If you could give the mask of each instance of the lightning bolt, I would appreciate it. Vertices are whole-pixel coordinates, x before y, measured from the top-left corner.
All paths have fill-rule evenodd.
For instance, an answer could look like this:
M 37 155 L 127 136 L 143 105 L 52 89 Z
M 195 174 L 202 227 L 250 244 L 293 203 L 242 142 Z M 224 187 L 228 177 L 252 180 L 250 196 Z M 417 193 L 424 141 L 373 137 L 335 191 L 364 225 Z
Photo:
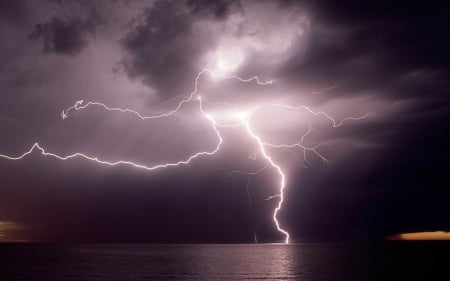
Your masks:
M 150 171 L 163 168 L 179 166 L 189 164 L 193 160 L 201 156 L 209 155 L 208 156 L 215 154 L 220 148 L 223 142 L 223 139 L 220 133 L 214 120 L 207 114 L 203 111 L 202 106 L 201 99 L 198 99 L 199 103 L 199 109 L 202 113 L 205 118 L 211 122 L 212 127 L 216 134 L 218 139 L 218 142 L 214 149 L 209 151 L 204 151 L 198 152 L 192 155 L 185 160 L 181 160 L 177 162 L 160 164 L 152 166 L 149 166 L 142 164 L 129 161 L 121 160 L 113 162 L 102 160 L 96 157 L 89 156 L 85 154 L 77 152 L 71 155 L 63 156 L 56 154 L 48 152 L 38 143 L 33 144 L 31 148 L 20 156 L 13 157 L 6 155 L 0 154 L 0 157 L 5 158 L 11 160 L 19 160 L 30 154 L 35 150 L 39 150 L 42 155 L 56 158 L 60 160 L 68 160 L 74 158 L 83 158 L 87 160 L 93 161 L 97 163 L 111 166 L 122 165 L 129 166 Z M 130 110 L 116 109 L 122 112 L 135 112 L 135 111 Z M 136 114 L 141 116 L 137 111 Z M 98 104 L 96 103 L 89 103 L 92 104 Z M 115 110 L 114 108 L 109 110 Z
M 181 99 L 174 109 L 161 114 L 146 116 L 130 108 L 126 108 L 110 107 L 103 103 L 91 101 L 85 103 L 83 100 L 76 101 L 74 105 L 62 111 L 61 114 L 62 119 L 68 118 L 76 112 L 92 106 L 100 107 L 108 111 L 132 114 L 143 120 L 165 118 L 177 113 L 185 104 L 193 102 L 198 102 L 198 109 L 202 115 L 210 124 L 217 137 L 217 144 L 211 149 L 194 153 L 186 159 L 170 163 L 163 163 L 151 166 L 126 160 L 113 161 L 107 161 L 78 152 L 68 155 L 60 155 L 46 151 L 39 143 L 34 143 L 29 150 L 18 156 L 9 156 L 4 154 L 0 154 L 0 158 L 4 158 L 10 160 L 21 160 L 30 154 L 34 151 L 39 151 L 43 156 L 47 156 L 63 160 L 69 160 L 73 158 L 82 158 L 103 165 L 114 166 L 121 165 L 151 171 L 158 169 L 181 166 L 188 164 L 195 159 L 205 156 L 211 156 L 217 153 L 220 149 L 224 141 L 220 132 L 219 128 L 228 128 L 243 127 L 250 138 L 254 140 L 258 150 L 249 158 L 256 159 L 257 153 L 261 154 L 267 165 L 254 172 L 242 171 L 235 170 L 228 173 L 230 175 L 237 173 L 249 175 L 247 176 L 255 175 L 270 167 L 278 174 L 279 179 L 278 190 L 278 194 L 269 197 L 267 200 L 278 198 L 279 200 L 277 205 L 273 212 L 272 217 L 277 230 L 285 237 L 284 242 L 289 243 L 290 236 L 287 230 L 282 227 L 278 219 L 278 215 L 281 210 L 285 200 L 286 176 L 280 164 L 275 162 L 269 153 L 267 148 L 287 150 L 291 148 L 298 148 L 303 151 L 304 161 L 309 163 L 306 155 L 306 151 L 310 151 L 325 162 L 329 161 L 316 150 L 323 144 L 310 147 L 303 145 L 303 140 L 314 130 L 310 123 L 308 128 L 297 143 L 291 144 L 274 144 L 266 142 L 252 129 L 250 120 L 256 112 L 271 107 L 278 107 L 287 110 L 304 110 L 317 117 L 322 116 L 331 122 L 333 127 L 340 127 L 345 121 L 362 119 L 368 116 L 368 114 L 358 117 L 347 117 L 338 122 L 325 112 L 321 111 L 315 111 L 306 106 L 294 106 L 282 104 L 260 104 L 256 106 L 249 111 L 243 112 L 232 111 L 230 114 L 234 117 L 234 122 L 230 123 L 221 123 L 216 120 L 214 113 L 206 112 L 203 108 L 203 99 L 198 95 L 199 81 L 203 75 L 208 74 L 214 79 L 225 80 L 233 79 L 245 83 L 255 82 L 258 85 L 264 86 L 272 84 L 273 81 L 262 81 L 256 76 L 246 79 L 236 76 L 219 76 L 206 68 L 199 72 L 195 78 L 194 89 L 189 95 L 182 96 L 178 96 L 170 100 Z
M 325 93 L 334 89 L 337 88 L 337 85 L 334 85 L 326 88 L 320 89 L 322 90 L 315 91 L 310 94 L 315 95 L 316 95 Z
M 279 199 L 278 204 L 273 213 L 273 219 L 275 223 L 277 230 L 282 233 L 285 237 L 285 243 L 289 243 L 290 236 L 288 232 L 281 227 L 277 217 L 278 213 L 281 209 L 282 205 L 284 201 L 284 191 L 286 186 L 285 179 L 286 178 L 280 166 L 274 162 L 267 152 L 264 143 L 259 136 L 254 133 L 250 126 L 248 118 L 240 117 L 240 119 L 244 125 L 248 133 L 256 142 L 259 147 L 260 152 L 269 164 L 276 170 L 280 177 L 279 188 Z

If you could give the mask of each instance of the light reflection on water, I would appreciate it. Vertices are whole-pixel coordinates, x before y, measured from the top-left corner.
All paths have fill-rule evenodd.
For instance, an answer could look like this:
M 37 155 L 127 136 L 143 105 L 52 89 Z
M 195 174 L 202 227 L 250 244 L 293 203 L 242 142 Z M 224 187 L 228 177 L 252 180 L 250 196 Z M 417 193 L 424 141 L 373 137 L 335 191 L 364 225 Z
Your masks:
M 14 244 L 0 244 L 0 261 L 4 269 L 0 273 L 0 280 L 56 280 L 60 281 L 71 280 L 147 280 L 303 280 L 308 281 L 347 280 L 389 280 L 393 274 L 429 277 L 438 272 L 435 266 L 441 260 L 449 260 L 449 244 L 387 244 L 360 245 L 354 244 L 264 244 L 214 245 L 145 245 L 127 244 L 76 245 Z

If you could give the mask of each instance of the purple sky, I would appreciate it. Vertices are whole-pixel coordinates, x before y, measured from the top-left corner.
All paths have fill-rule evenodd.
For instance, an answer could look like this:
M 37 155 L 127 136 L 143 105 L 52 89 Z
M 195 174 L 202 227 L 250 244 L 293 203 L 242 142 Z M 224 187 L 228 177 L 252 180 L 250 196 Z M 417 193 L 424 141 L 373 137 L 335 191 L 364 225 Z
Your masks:
M 19 156 L 37 142 L 49 152 L 64 156 L 79 152 L 107 161 L 125 160 L 150 165 L 184 160 L 199 151 L 211 151 L 217 144 L 217 136 L 194 100 L 169 117 L 142 121 L 134 115 L 108 111 L 94 106 L 76 112 L 64 121 L 59 114 L 79 100 L 101 102 L 111 107 L 130 108 L 150 117 L 173 110 L 181 99 L 192 92 L 197 74 L 206 67 L 220 76 L 236 75 L 244 79 L 257 76 L 263 81 L 274 81 L 269 85 L 258 85 L 255 81 L 245 82 L 202 75 L 198 82 L 204 110 L 219 122 L 230 123 L 229 112 L 246 112 L 259 105 L 266 105 L 251 116 L 251 127 L 266 143 L 297 143 L 310 124 L 314 130 L 303 141 L 308 148 L 320 144 L 318 152 L 331 161 L 325 163 L 309 150 L 306 163 L 302 149 L 267 149 L 270 155 L 286 174 L 285 201 L 278 217 L 281 224 L 291 235 L 293 241 L 337 241 L 381 239 L 396 233 L 450 229 L 448 176 L 450 153 L 446 129 L 449 119 L 449 42 L 446 21 L 450 15 L 448 7 L 432 1 L 426 5 L 383 2 L 370 4 L 353 1 L 325 5 L 319 1 L 188 1 L 17 1 L 0 3 L 0 94 L 0 155 Z M 257 171 L 267 164 L 256 143 L 242 127 L 220 129 L 224 142 L 219 152 L 212 157 L 201 157 L 182 167 L 146 171 L 124 166 L 104 166 L 80 158 L 64 161 L 40 155 L 37 150 L 19 162 L 0 158 L 0 241 L 137 242 L 253 242 L 255 236 L 262 242 L 283 241 L 283 236 L 276 229 L 271 217 L 279 199 L 264 200 L 278 192 L 279 176 L 272 166 L 251 177 L 242 174 L 226 175 L 233 170 Z M 337 120 L 371 113 L 364 119 L 346 121 L 337 129 L 325 116 L 314 116 L 303 110 L 288 110 L 267 104 L 304 105 L 317 112 L 322 110 Z

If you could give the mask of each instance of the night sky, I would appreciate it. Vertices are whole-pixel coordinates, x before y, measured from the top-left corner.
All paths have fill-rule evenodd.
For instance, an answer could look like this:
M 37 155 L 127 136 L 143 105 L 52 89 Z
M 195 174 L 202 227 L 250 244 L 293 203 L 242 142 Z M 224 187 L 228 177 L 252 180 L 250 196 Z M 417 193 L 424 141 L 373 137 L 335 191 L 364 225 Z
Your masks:
M 0 1 L 0 154 L 16 158 L 29 150 L 36 142 L 48 152 L 63 156 L 79 152 L 109 162 L 123 160 L 150 166 L 186 160 L 197 152 L 215 150 L 218 137 L 195 99 L 184 104 L 178 112 L 167 117 L 141 120 L 134 114 L 108 111 L 98 105 L 71 111 L 66 119 L 60 114 L 80 100 L 100 102 L 110 107 L 133 109 L 148 117 L 170 112 L 193 91 L 198 73 L 207 67 L 218 76 L 200 75 L 197 94 L 202 97 L 204 112 L 222 124 L 236 123 L 230 115 L 268 104 L 303 105 L 316 112 L 324 111 L 338 122 L 347 117 L 366 117 L 356 120 L 347 120 L 337 127 L 322 114 L 315 116 L 306 111 L 267 106 L 255 112 L 249 120 L 253 131 L 265 142 L 273 144 L 296 144 L 312 126 L 302 143 L 306 147 L 317 147 L 317 152 L 329 160 L 325 162 L 311 150 L 266 147 L 268 153 L 286 175 L 285 199 L 278 217 L 281 226 L 290 233 L 292 242 L 327 241 L 367 241 L 384 239 L 400 233 L 431 231 L 450 231 L 450 132 L 450 67 L 449 5 L 443 2 L 387 1 L 205 1 Z M 279 193 L 280 174 L 267 162 L 257 144 L 242 125 L 231 128 L 218 128 L 224 141 L 217 154 L 198 156 L 190 164 L 148 171 L 125 165 L 108 166 L 81 158 L 62 160 L 40 154 L 38 149 L 16 162 L 0 156 L 0 241 L 93 242 L 164 242 L 235 243 L 282 242 L 284 238 L 271 218 L 280 198 L 267 199 Z M 273 84 L 259 85 L 255 79 L 247 82 L 219 78 L 233 75 L 246 79 L 256 76 Z M 232 172 L 237 170 L 252 173 L 264 169 L 255 175 Z

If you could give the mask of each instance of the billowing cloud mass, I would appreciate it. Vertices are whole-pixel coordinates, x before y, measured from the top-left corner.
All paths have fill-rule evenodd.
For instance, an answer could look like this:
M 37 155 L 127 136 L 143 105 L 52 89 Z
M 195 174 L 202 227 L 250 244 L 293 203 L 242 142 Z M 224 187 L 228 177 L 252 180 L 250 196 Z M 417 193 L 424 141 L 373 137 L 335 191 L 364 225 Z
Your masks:
M 369 114 L 365 119 L 344 121 L 341 127 L 334 127 L 324 115 L 314 116 L 303 110 L 287 110 L 274 106 L 259 110 L 252 116 L 251 126 L 262 139 L 273 144 L 296 143 L 311 126 L 311 132 L 302 142 L 330 160 L 326 163 L 311 150 L 306 152 L 307 162 L 301 149 L 271 149 L 267 151 L 286 173 L 286 197 L 278 219 L 295 241 L 338 241 L 382 239 L 397 234 L 440 230 L 449 231 L 450 193 L 447 171 L 450 164 L 449 135 L 445 130 L 449 121 L 450 101 L 448 5 L 438 2 L 420 3 L 345 1 L 210 1 L 196 0 L 174 1 L 25 1 L 0 2 L 0 60 L 1 101 L 0 106 L 0 155 L 20 155 L 37 142 L 51 152 L 64 155 L 80 152 L 112 162 L 122 159 L 150 165 L 186 159 L 195 152 L 214 149 L 218 137 L 195 102 L 184 104 L 177 113 L 167 118 L 141 120 L 132 114 L 106 111 L 100 106 L 74 112 L 63 121 L 60 113 L 80 100 L 101 102 L 111 107 L 130 108 L 147 115 L 158 115 L 171 111 L 194 90 L 195 79 L 200 71 L 209 68 L 215 75 L 203 74 L 198 80 L 198 94 L 202 99 L 204 111 L 221 122 L 229 122 L 229 116 L 245 116 L 254 107 L 263 104 L 305 105 L 313 110 L 326 112 L 337 120 Z M 224 140 L 221 150 L 212 157 L 199 157 L 191 165 L 148 172 L 124 166 L 103 166 L 81 159 L 63 161 L 43 156 L 35 152 L 20 161 L 0 159 L 0 241 L 191 242 L 242 242 L 283 240 L 272 220 L 272 213 L 277 204 L 278 173 L 269 167 L 256 175 L 228 174 L 232 170 L 258 171 L 267 165 L 253 140 L 242 127 L 220 129 Z M 263 81 L 273 81 L 268 85 L 219 78 L 234 75 L 247 79 L 257 76 Z
M 88 32 L 92 32 L 94 27 L 88 23 L 83 23 L 76 19 L 62 19 L 55 17 L 50 20 L 52 21 L 42 24 L 36 24 L 34 31 L 31 33 L 30 38 L 41 40 L 43 44 L 43 51 L 50 53 L 75 55 L 82 51 L 82 49 L 86 47 L 88 40 L 86 37 Z
M 207 67 L 220 74 L 240 73 L 255 71 L 263 75 L 267 73 L 271 74 L 295 55 L 302 51 L 300 39 L 306 30 L 308 22 L 307 16 L 299 12 L 280 11 L 277 4 L 269 2 L 261 3 L 227 1 L 214 3 L 205 1 L 188 1 L 186 6 L 184 1 L 156 1 L 154 5 L 144 11 L 132 30 L 122 38 L 123 49 L 129 54 L 122 61 L 122 65 L 127 74 L 133 78 L 139 78 L 156 90 L 161 97 L 172 97 L 188 92 L 192 85 L 192 80 L 196 73 Z M 193 73 L 189 77 L 186 73 Z
M 233 13 L 242 8 L 241 6 L 241 2 L 237 0 L 221 0 L 213 2 L 204 0 L 194 1 L 196 0 L 188 0 L 187 3 L 188 8 L 192 13 L 197 14 L 201 16 L 211 17 L 221 20 L 225 19 L 231 13 Z

